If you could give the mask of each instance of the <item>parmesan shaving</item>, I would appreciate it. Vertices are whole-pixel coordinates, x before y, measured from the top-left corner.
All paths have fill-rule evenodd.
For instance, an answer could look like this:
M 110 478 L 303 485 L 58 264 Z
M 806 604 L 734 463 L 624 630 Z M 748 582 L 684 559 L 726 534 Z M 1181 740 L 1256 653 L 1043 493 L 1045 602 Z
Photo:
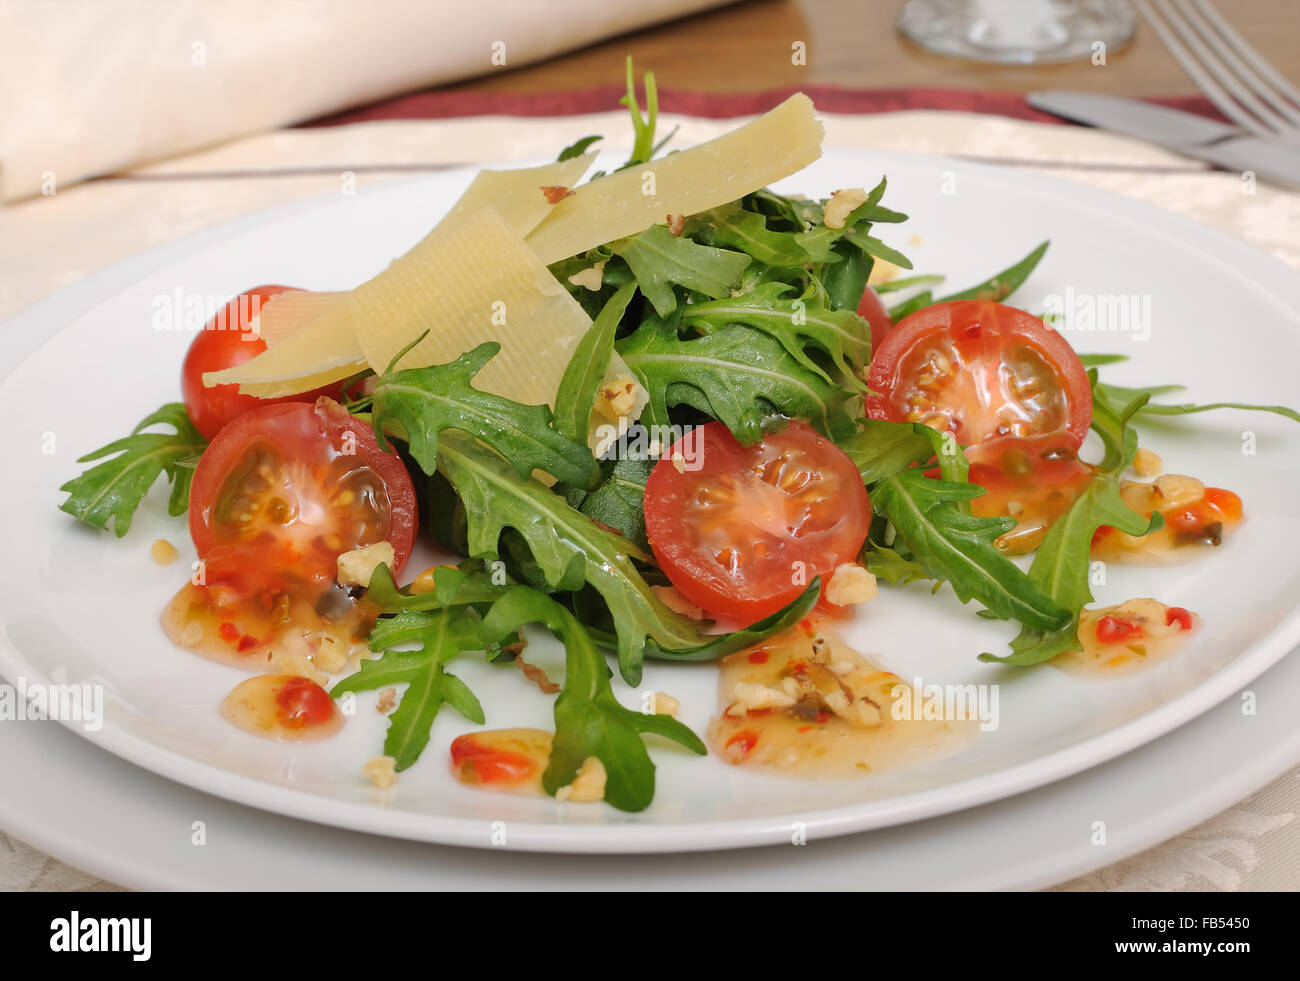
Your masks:
M 807 96 L 799 92 L 761 117 L 733 131 L 698 146 L 599 178 L 577 188 L 574 194 L 558 203 L 527 240 L 543 263 L 549 264 L 663 222 L 665 215 L 691 215 L 728 203 L 799 171 L 821 156 L 822 127 Z

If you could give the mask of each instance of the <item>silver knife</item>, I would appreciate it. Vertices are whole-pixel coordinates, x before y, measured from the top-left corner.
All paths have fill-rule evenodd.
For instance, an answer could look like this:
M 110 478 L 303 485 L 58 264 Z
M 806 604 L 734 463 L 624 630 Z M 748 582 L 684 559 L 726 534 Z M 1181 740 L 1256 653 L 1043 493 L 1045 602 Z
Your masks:
M 1292 186 L 1300 186 L 1300 146 L 1248 134 L 1233 126 L 1190 113 L 1121 97 L 1089 93 L 1061 91 L 1045 91 L 1027 95 L 1030 106 L 1053 114 L 1155 143 L 1182 154 L 1210 162 L 1228 170 L 1240 172 L 1252 171 L 1259 177 Z

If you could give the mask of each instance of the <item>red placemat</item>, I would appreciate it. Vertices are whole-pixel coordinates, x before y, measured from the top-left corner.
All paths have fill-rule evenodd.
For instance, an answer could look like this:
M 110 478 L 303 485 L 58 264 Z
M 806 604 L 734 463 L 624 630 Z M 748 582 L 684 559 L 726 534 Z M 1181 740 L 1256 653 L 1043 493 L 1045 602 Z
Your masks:
M 398 96 L 303 123 L 309 127 L 338 125 L 379 120 L 452 118 L 484 115 L 541 116 L 577 115 L 617 109 L 625 89 L 613 85 L 590 89 L 547 93 L 500 93 L 473 91 L 431 90 Z M 857 114 L 924 109 L 970 112 L 1067 125 L 1066 121 L 1030 107 L 1020 94 L 938 88 L 879 89 L 861 90 L 827 86 L 802 87 L 822 112 Z M 659 89 L 660 110 L 712 119 L 757 114 L 768 110 L 799 89 L 792 87 L 753 93 L 718 94 L 674 89 Z M 1206 98 L 1195 96 L 1174 96 L 1145 100 L 1228 122 Z

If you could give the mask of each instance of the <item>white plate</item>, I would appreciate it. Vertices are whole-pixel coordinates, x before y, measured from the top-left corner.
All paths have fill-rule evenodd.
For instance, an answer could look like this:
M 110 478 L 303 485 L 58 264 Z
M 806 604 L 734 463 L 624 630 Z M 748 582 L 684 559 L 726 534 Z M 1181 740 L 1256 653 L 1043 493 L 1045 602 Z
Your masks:
M 811 843 L 808 847 L 772 846 L 748 853 L 708 852 L 673 855 L 562 855 L 500 850 L 470 850 L 366 835 L 293 820 L 211 797 L 116 759 L 51 723 L 0 726 L 0 768 L 9 784 L 27 791 L 0 795 L 0 828 L 49 854 L 111 882 L 138 889 L 255 890 L 602 890 L 807 890 L 938 890 L 1035 889 L 1053 885 L 1127 858 L 1211 818 L 1300 761 L 1300 735 L 1292 709 L 1300 692 L 1300 657 L 1291 654 L 1251 684 L 1260 713 L 1244 719 L 1237 700 L 1230 698 L 1179 729 L 1115 760 L 1037 790 L 955 814 Z M 204 821 L 206 844 L 194 845 L 193 822 Z M 1106 823 L 1106 845 L 1095 844 L 1094 821 Z M 1205 779 L 1186 779 L 1188 760 Z M 87 806 L 87 788 L 93 788 L 95 807 Z
M 55 509 L 57 485 L 76 471 L 74 456 L 119 435 L 148 410 L 175 397 L 177 369 L 190 335 L 151 328 L 155 298 L 174 294 L 230 294 L 265 280 L 327 289 L 368 277 L 420 236 L 464 186 L 468 173 L 450 173 L 293 210 L 193 252 L 182 245 L 160 250 L 154 270 L 77 318 L 0 384 L 0 409 L 14 422 L 0 438 L 0 453 L 30 462 L 24 482 L 10 481 L 0 495 L 7 513 L 25 516 L 11 527 L 8 560 L 0 571 L 0 612 L 6 624 L 0 669 L 9 679 L 98 679 L 109 691 L 109 723 L 88 737 L 108 750 L 172 778 L 232 800 L 338 826 L 444 843 L 488 846 L 494 823 L 504 821 L 517 848 L 571 851 L 662 851 L 718 848 L 786 841 L 798 820 L 812 839 L 945 813 L 1041 785 L 1125 752 L 1194 717 L 1259 674 L 1300 640 L 1300 567 L 1287 544 L 1297 539 L 1297 518 L 1289 502 L 1298 459 L 1291 424 L 1268 416 L 1206 416 L 1150 437 L 1170 468 L 1240 491 L 1251 518 L 1218 554 L 1195 564 L 1164 570 L 1112 569 L 1099 601 L 1150 595 L 1200 611 L 1206 626 L 1180 656 L 1143 675 L 1100 683 L 1071 678 L 1049 667 L 1026 671 L 979 664 L 973 655 L 1005 644 L 1012 628 L 978 619 L 945 592 L 933 598 L 923 586 L 890 592 L 861 618 L 850 638 L 905 678 L 1001 684 L 1001 727 L 958 755 L 914 771 L 848 783 L 805 783 L 750 773 L 655 746 L 660 780 L 655 804 L 643 814 L 480 793 L 456 785 L 446 774 L 445 745 L 468 726 L 450 714 L 438 720 L 428 752 L 383 799 L 359 778 L 359 765 L 379 750 L 383 719 L 363 709 L 341 738 L 309 747 L 270 744 L 229 728 L 215 713 L 220 698 L 242 676 L 170 648 L 156 628 L 156 615 L 182 576 L 148 561 L 148 543 L 162 534 L 182 544 L 184 524 L 166 519 L 157 494 L 123 542 L 81 527 Z M 1149 340 L 1119 334 L 1072 336 L 1080 350 L 1130 352 L 1133 362 L 1111 371 L 1117 382 L 1185 382 L 1191 398 L 1297 402 L 1292 368 L 1300 354 L 1300 276 L 1234 239 L 1131 201 L 1045 178 L 960 162 L 890 154 L 834 152 L 786 186 L 813 194 L 891 177 L 887 203 L 914 216 L 908 225 L 883 231 L 925 270 L 945 271 L 954 287 L 976 281 L 1048 236 L 1054 249 L 1016 301 L 1037 310 L 1047 294 L 1091 293 L 1150 295 L 1154 315 Z M 459 672 L 482 698 L 491 725 L 547 725 L 550 706 L 515 675 L 467 661 Z M 707 666 L 650 665 L 646 685 L 681 697 L 684 721 L 702 730 L 715 704 L 715 673 Z M 1241 454 L 1245 428 L 1254 433 L 1255 456 Z M 39 454 L 45 433 L 54 433 L 56 454 Z M 39 308 L 23 321 L 42 328 Z

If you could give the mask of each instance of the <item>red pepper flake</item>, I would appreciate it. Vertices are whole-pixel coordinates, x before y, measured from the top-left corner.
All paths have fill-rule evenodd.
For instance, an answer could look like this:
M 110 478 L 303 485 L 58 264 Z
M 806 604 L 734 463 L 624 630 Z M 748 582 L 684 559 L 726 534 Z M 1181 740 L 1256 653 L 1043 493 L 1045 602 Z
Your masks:
M 1117 617 L 1107 615 L 1100 619 L 1097 626 L 1097 636 L 1099 641 L 1104 644 L 1114 644 L 1142 637 L 1142 630 L 1139 625 Z
M 742 730 L 728 739 L 724 746 L 725 754 L 732 763 L 739 763 L 752 751 L 759 738 L 759 734 L 751 730 Z
M 554 186 L 542 186 L 541 190 L 549 204 L 555 204 L 569 196 L 575 194 L 570 187 L 556 185 Z
M 251 635 L 245 635 L 238 641 L 237 649 L 240 653 L 260 645 L 260 641 Z
M 815 633 L 815 629 L 813 621 L 811 618 L 804 618 L 799 623 L 799 627 L 802 632 L 811 637 Z
M 1191 613 L 1184 608 L 1178 607 L 1169 607 L 1166 613 L 1166 622 L 1167 626 L 1175 626 L 1181 630 L 1190 630 L 1193 626 L 1193 618 Z
M 241 635 L 239 630 L 234 623 L 227 621 L 220 624 L 218 630 L 220 637 L 224 640 L 230 643 L 234 643 L 239 639 Z
M 751 664 L 763 664 L 769 661 L 770 655 L 768 651 L 764 650 L 757 650 L 748 654 L 747 659 Z

